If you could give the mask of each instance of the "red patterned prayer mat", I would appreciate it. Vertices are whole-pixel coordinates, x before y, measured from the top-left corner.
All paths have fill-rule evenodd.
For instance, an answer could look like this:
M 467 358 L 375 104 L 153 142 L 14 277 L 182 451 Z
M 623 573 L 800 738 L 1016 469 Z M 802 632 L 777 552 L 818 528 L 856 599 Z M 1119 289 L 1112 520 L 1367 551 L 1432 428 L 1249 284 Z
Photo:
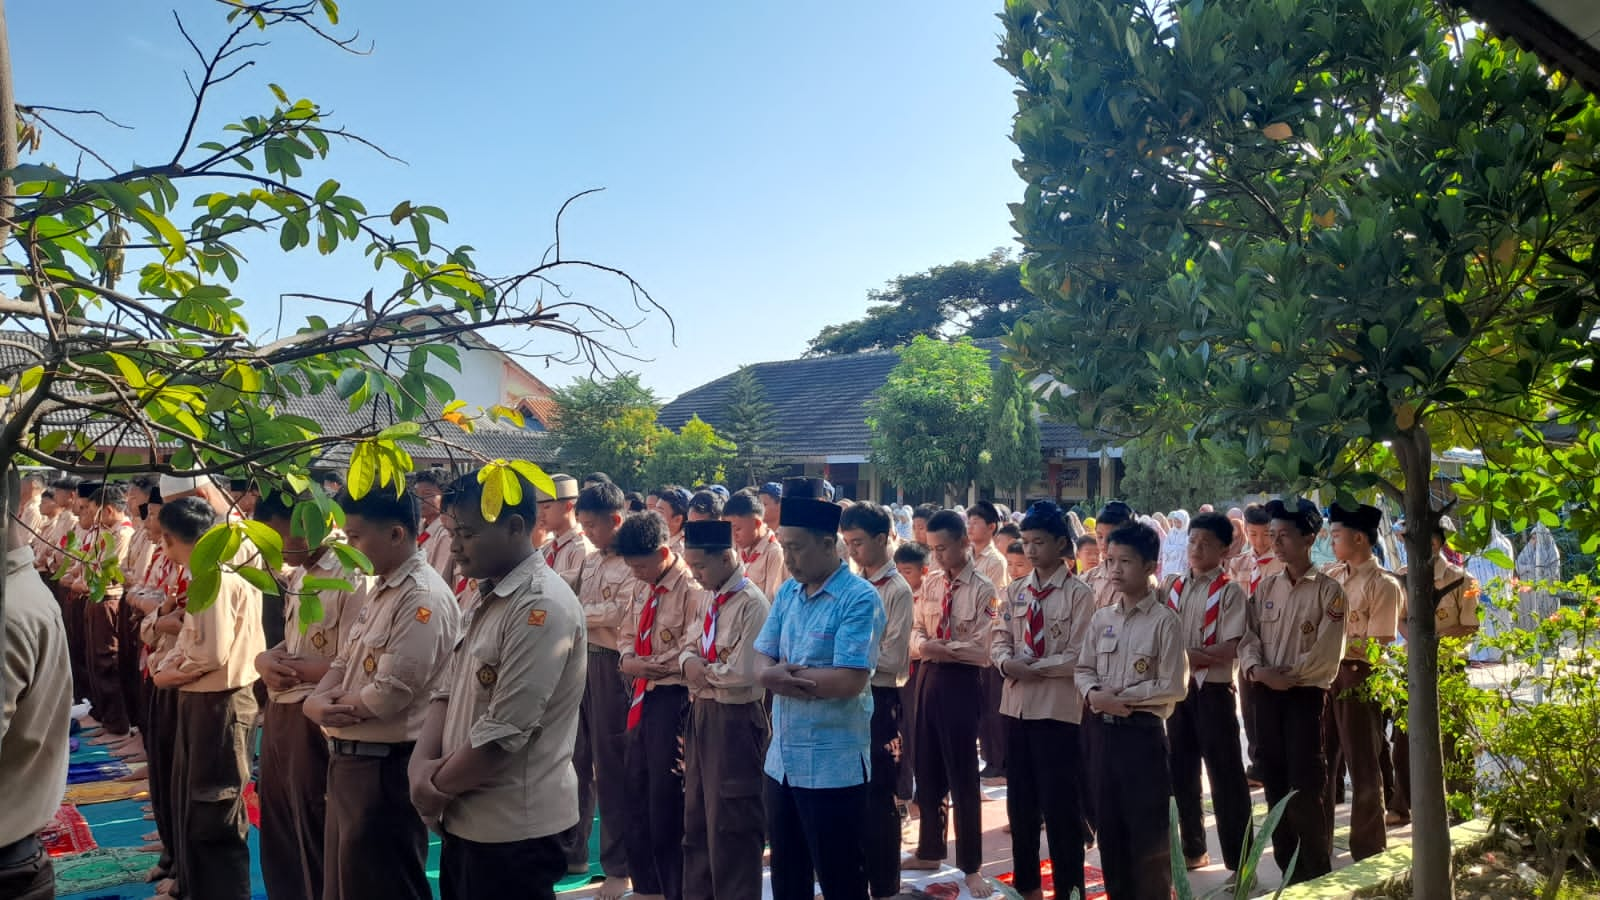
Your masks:
M 1083 900 L 1095 900 L 1106 897 L 1103 873 L 1097 866 L 1085 865 L 1084 870 L 1085 886 L 1087 895 Z M 1041 863 L 1041 880 L 1045 900 L 1053 900 L 1058 896 L 1054 890 L 1052 862 L 1047 859 Z M 1009 886 L 1014 883 L 1014 873 L 1006 873 L 998 876 L 998 880 Z M 1069 900 L 1063 896 L 1058 900 Z
M 253 827 L 259 829 L 261 816 L 260 801 L 255 781 L 246 784 L 243 794 L 248 820 Z
M 62 804 L 54 818 L 39 834 L 39 839 L 50 856 L 57 857 L 93 850 L 98 846 L 84 817 L 74 805 Z

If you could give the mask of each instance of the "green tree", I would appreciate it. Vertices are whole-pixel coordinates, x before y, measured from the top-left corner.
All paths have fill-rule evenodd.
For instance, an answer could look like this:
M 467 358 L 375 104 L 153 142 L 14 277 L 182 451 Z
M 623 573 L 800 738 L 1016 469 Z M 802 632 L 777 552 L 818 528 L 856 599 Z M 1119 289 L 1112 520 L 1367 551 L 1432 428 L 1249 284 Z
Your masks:
M 992 370 L 986 437 L 980 456 L 984 483 L 995 490 L 1011 494 L 1019 507 L 1024 502 L 1027 486 L 1039 479 L 1043 468 L 1040 431 L 1035 412 L 1036 406 L 1032 392 L 1014 367 L 1002 359 Z
M 1123 496 L 1135 509 L 1143 511 L 1182 509 L 1193 511 L 1204 503 L 1213 503 L 1237 497 L 1244 492 L 1248 477 L 1202 445 L 1186 444 L 1173 437 L 1156 435 L 1133 439 L 1123 445 L 1124 474 L 1120 489 Z
M 585 468 L 602 470 L 624 485 L 640 485 L 646 461 L 654 451 L 663 431 L 655 421 L 661 402 L 636 373 L 623 373 L 611 378 L 582 377 L 552 393 L 557 406 L 556 425 L 562 459 Z
M 989 354 L 966 339 L 947 343 L 919 335 L 900 353 L 900 360 L 870 403 L 868 423 L 872 433 L 871 458 L 889 480 L 914 491 L 940 492 L 948 496 L 964 493 L 979 474 L 979 455 L 985 439 L 989 398 Z
M 719 435 L 711 425 L 694 416 L 675 433 L 662 427 L 653 453 L 643 466 L 646 482 L 652 485 L 674 484 L 687 486 L 720 483 L 726 480 L 726 467 L 735 458 L 736 446 Z
M 995 250 L 985 258 L 937 266 L 918 274 L 897 276 L 882 291 L 870 291 L 866 316 L 858 320 L 824 327 L 808 344 L 809 355 L 829 355 L 903 346 L 919 335 L 934 337 L 968 336 L 976 339 L 1002 336 L 1024 314 L 1039 304 L 1021 285 L 1020 262 L 1004 250 Z
M 518 284 L 556 279 L 564 270 L 607 268 L 557 252 L 532 270 L 497 276 L 478 269 L 469 247 L 436 241 L 448 218 L 441 208 L 407 199 L 383 208 L 346 192 L 337 178 L 335 145 L 382 153 L 332 121 L 316 103 L 269 84 L 238 118 L 211 107 L 220 87 L 256 64 L 271 35 L 301 32 L 344 50 L 333 0 L 272 0 L 253 4 L 217 3 L 224 37 L 204 50 L 179 23 L 182 38 L 195 54 L 192 107 L 162 112 L 161 120 L 182 122 L 163 156 L 137 168 L 114 165 L 129 152 L 71 137 L 71 112 L 16 102 L 7 34 L 0 16 L 0 279 L 0 346 L 0 456 L 10 468 L 24 462 L 104 478 L 149 472 L 252 476 L 272 490 L 306 491 L 312 460 L 336 445 L 349 449 L 348 488 L 357 496 L 375 488 L 402 490 L 413 448 L 426 441 L 450 445 L 464 458 L 485 461 L 498 488 L 486 492 L 485 515 L 498 515 L 502 498 L 528 484 L 549 486 L 549 477 L 530 463 L 486 460 L 451 439 L 485 412 L 466 409 L 431 363 L 456 366 L 456 347 L 464 333 L 496 325 L 551 329 L 574 337 L 588 354 L 607 352 L 580 324 L 599 311 L 579 302 L 538 305 L 518 300 Z M 286 293 L 278 309 L 280 328 L 251 327 L 236 289 L 250 261 L 292 272 L 299 257 L 310 254 L 360 260 L 376 273 L 364 298 Z M 281 561 L 279 539 L 255 522 L 222 524 L 204 538 L 189 596 L 191 611 L 212 603 L 221 568 L 245 540 L 255 543 L 271 566 Z M 337 397 L 358 423 L 335 427 L 287 412 L 288 399 L 307 395 Z M 320 494 L 296 519 L 296 532 L 320 544 L 338 513 Z M 276 592 L 265 571 L 239 566 L 240 575 Z M 341 560 L 359 563 L 360 555 L 340 546 Z M 47 72 L 24 80 L 48 84 Z
M 1469 25 L 1452 6 L 1401 0 L 1224 0 L 1212 3 L 1007 0 L 1000 62 L 1021 83 L 1014 129 L 1026 191 L 1012 211 L 1028 257 L 1023 278 L 1047 310 L 1016 328 L 1017 358 L 1028 372 L 1048 372 L 1073 390 L 1055 399 L 1057 413 L 1132 434 L 1160 425 L 1229 445 L 1287 488 L 1324 484 L 1342 496 L 1379 490 L 1404 507 L 1410 575 L 1409 706 L 1415 827 L 1413 885 L 1419 899 L 1451 895 L 1450 851 L 1441 763 L 1430 531 L 1444 511 L 1429 502 L 1434 446 L 1479 446 L 1494 458 L 1542 442 L 1546 418 L 1588 421 L 1574 401 L 1592 402 L 1600 382 L 1593 370 L 1599 216 L 1595 162 L 1600 122 L 1590 96 L 1513 46 Z
M 764 389 L 751 368 L 742 366 L 732 377 L 727 405 L 723 420 L 725 438 L 737 447 L 737 453 L 731 464 L 730 475 L 742 480 L 745 485 L 760 484 L 777 465 L 778 429 L 773 407 L 765 398 Z

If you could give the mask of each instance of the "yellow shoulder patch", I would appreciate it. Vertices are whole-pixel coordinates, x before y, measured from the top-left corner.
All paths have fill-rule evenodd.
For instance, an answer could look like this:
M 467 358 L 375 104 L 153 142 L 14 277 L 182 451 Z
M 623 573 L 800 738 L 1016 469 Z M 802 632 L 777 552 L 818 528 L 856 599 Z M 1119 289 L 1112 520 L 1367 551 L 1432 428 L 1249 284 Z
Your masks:
M 534 609 L 530 611 L 527 621 L 529 626 L 538 626 L 542 627 L 545 623 L 547 614 L 545 610 Z
M 420 607 L 416 610 L 415 617 L 416 621 L 420 623 L 427 624 L 431 618 L 431 610 L 426 607 Z

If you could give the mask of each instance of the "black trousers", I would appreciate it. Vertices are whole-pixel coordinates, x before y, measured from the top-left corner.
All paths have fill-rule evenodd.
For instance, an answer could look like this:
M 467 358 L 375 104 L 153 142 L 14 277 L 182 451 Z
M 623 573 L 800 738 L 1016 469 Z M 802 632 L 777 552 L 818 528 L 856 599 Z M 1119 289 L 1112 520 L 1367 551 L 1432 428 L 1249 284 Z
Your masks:
M 483 843 L 471 841 L 445 832 L 442 837 L 439 883 L 441 900 L 499 900 L 503 898 L 534 900 L 555 900 L 554 887 L 566 872 L 566 853 L 562 837 L 558 835 L 501 843 Z
M 906 684 L 898 689 L 901 707 L 900 729 L 901 737 L 901 751 L 899 759 L 899 774 L 895 794 L 899 800 L 906 801 L 913 799 L 914 770 L 914 734 L 916 727 L 916 698 L 921 670 L 920 661 L 912 660 L 910 666 L 910 673 Z
M 1008 717 L 1007 812 L 1011 828 L 1015 874 L 1013 888 L 1023 894 L 1041 887 L 1039 833 L 1042 824 L 1048 836 L 1054 872 L 1056 897 L 1069 897 L 1074 888 L 1084 896 L 1084 835 L 1079 786 L 1081 763 L 1081 738 L 1079 725 L 1052 719 L 1026 720 Z
M 1326 754 L 1330 761 L 1324 810 L 1328 835 L 1333 833 L 1335 796 L 1338 788 L 1340 766 L 1334 762 L 1336 756 L 1349 771 L 1351 783 L 1350 849 L 1353 860 L 1360 861 L 1386 849 L 1386 832 L 1380 744 L 1384 741 L 1382 733 L 1382 708 L 1377 702 L 1356 696 L 1371 673 L 1371 665 L 1365 661 L 1345 660 L 1341 664 L 1330 694 L 1328 721 Z
M 976 737 L 984 693 L 980 668 L 956 663 L 924 663 L 919 694 L 915 793 L 920 809 L 918 859 L 941 860 L 946 857 L 947 793 L 954 808 L 957 866 L 968 875 L 980 871 L 982 864 L 981 792 L 978 773 Z
M 143 672 L 140 662 L 143 646 L 139 633 L 139 627 L 142 616 L 131 602 L 124 600 L 119 604 L 118 672 L 123 700 L 127 708 L 130 724 L 143 730 L 147 727 L 146 715 L 148 707 L 145 701 L 146 695 Z
M 0 898 L 7 900 L 52 900 L 56 896 L 54 871 L 51 858 L 40 845 L 36 855 L 21 863 L 0 869 Z
M 264 883 L 271 900 L 321 900 L 323 893 L 324 861 L 323 844 L 326 828 L 326 800 L 329 753 L 328 743 L 320 728 L 304 716 L 302 703 L 267 703 L 257 789 L 260 803 L 259 843 Z
M 869 788 L 867 783 L 844 788 L 806 789 L 779 782 L 766 776 L 765 803 L 771 852 L 770 872 L 773 900 L 813 900 L 818 885 L 827 900 L 869 900 L 864 848 L 866 811 Z
M 1281 870 L 1286 869 L 1298 849 L 1299 855 L 1289 881 L 1296 884 L 1331 872 L 1331 836 L 1325 811 L 1328 764 L 1323 751 L 1322 720 L 1327 701 L 1327 690 L 1315 687 L 1297 687 L 1281 692 L 1256 684 L 1252 704 L 1258 735 L 1275 737 L 1261 742 L 1259 768 L 1269 808 L 1284 799 L 1292 789 L 1296 792 L 1273 834 L 1274 857 Z
M 101 723 L 108 734 L 124 734 L 128 732 L 131 722 L 120 669 L 120 598 L 107 598 L 98 602 L 84 601 L 86 669 L 92 716 Z
M 1240 672 L 1237 679 L 1238 695 L 1241 717 L 1243 721 L 1248 764 L 1252 767 L 1258 766 L 1258 741 L 1252 708 L 1253 696 L 1258 687 Z
M 656 686 L 643 696 L 640 724 L 627 733 L 625 788 L 629 807 L 623 836 L 634 893 L 663 895 L 669 900 L 681 900 L 683 888 L 684 768 L 679 741 L 688 707 L 687 689 L 682 686 Z
M 75 702 L 89 697 L 89 678 L 85 645 L 87 595 L 73 591 L 51 577 L 48 583 L 61 606 L 69 650 L 73 687 L 73 698 Z
M 992 666 L 982 668 L 983 702 L 979 718 L 979 739 L 985 770 L 993 770 L 991 774 L 1005 775 L 1007 762 L 1007 742 L 1008 728 L 1004 717 L 999 712 L 1004 680 L 998 669 Z
M 870 725 L 871 737 L 870 776 L 868 795 L 866 847 L 866 867 L 871 895 L 876 898 L 892 897 L 900 892 L 901 819 L 895 802 L 902 764 L 902 711 L 899 688 L 873 686 L 872 691 L 874 708 Z
M 620 657 L 617 651 L 589 644 L 585 691 L 580 706 L 580 720 L 572 758 L 579 784 L 579 823 L 563 836 L 568 864 L 587 864 L 595 808 L 598 802 L 600 825 L 600 866 L 607 877 L 627 877 L 628 871 L 623 835 L 627 807 L 625 746 L 627 712 L 631 700 L 630 687 L 619 672 Z
M 1169 900 L 1172 890 L 1170 818 L 1168 808 L 1171 792 L 1166 735 L 1161 718 L 1149 713 L 1137 713 L 1111 721 L 1092 713 L 1085 725 L 1095 756 L 1094 787 L 1097 802 L 1100 856 L 1108 900 Z
M 1223 859 L 1228 870 L 1237 870 L 1245 834 L 1250 827 L 1251 801 L 1240 748 L 1240 733 L 1233 683 L 1205 683 L 1197 689 L 1191 686 L 1186 698 L 1177 705 L 1167 724 L 1174 794 L 1178 811 L 1183 854 L 1190 859 L 1207 853 L 1203 814 L 1201 776 L 1202 762 L 1210 784 Z
M 173 815 L 173 767 L 177 722 L 177 688 L 157 688 L 152 685 L 148 693 L 149 700 L 145 741 L 147 760 L 147 774 L 153 817 L 164 848 L 158 865 L 168 876 L 176 873 L 175 854 L 178 842 Z
M 694 700 L 685 731 L 685 806 L 683 850 L 683 893 L 687 900 L 734 900 L 761 895 L 765 822 L 762 800 L 764 761 L 770 735 L 767 714 L 761 703 L 724 704 L 709 700 Z
M 1079 727 L 1080 745 L 1080 760 L 1078 783 L 1083 816 L 1086 847 L 1095 843 L 1098 827 L 1095 808 L 1096 800 L 1093 774 L 1095 767 L 1091 737 L 1087 728 Z M 1080 720 L 1086 722 L 1094 715 L 1085 699 Z
M 425 874 L 428 839 L 426 827 L 410 801 L 408 769 L 413 747 L 397 743 L 387 758 L 331 753 L 327 779 L 327 813 L 324 844 L 324 897 L 328 900 L 431 900 L 432 893 Z
M 246 841 L 249 828 L 243 790 L 250 777 L 249 737 L 258 709 L 250 686 L 216 692 L 177 692 L 177 721 L 172 778 L 173 833 L 176 839 L 177 878 L 186 897 L 208 900 L 249 900 L 250 892 L 250 852 Z

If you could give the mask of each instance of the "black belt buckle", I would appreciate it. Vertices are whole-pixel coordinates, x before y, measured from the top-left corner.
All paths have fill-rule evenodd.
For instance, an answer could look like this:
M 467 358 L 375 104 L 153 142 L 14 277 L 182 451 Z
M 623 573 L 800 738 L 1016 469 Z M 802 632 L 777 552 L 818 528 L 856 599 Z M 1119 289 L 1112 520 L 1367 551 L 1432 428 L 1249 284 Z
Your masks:
M 372 758 L 387 758 L 397 753 L 407 745 L 356 741 L 333 738 L 329 742 L 333 752 L 342 755 Z
M 43 848 L 36 835 L 28 835 L 4 847 L 0 847 L 0 869 L 15 867 L 34 860 L 43 852 Z

